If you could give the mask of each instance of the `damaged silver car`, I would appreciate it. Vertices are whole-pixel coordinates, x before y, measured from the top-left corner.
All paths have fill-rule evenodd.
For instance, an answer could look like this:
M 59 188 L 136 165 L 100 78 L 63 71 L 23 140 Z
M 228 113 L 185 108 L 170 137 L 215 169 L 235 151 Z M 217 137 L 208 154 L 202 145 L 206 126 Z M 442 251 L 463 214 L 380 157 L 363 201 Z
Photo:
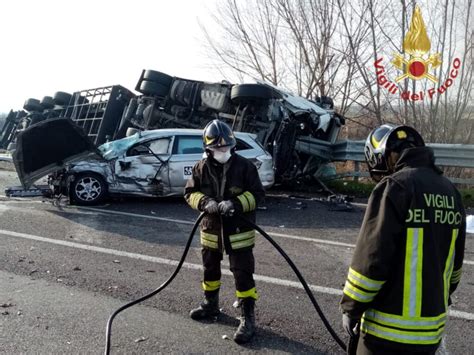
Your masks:
M 86 136 L 82 129 L 69 120 L 63 119 L 54 119 L 42 122 L 27 129 L 18 138 L 17 149 L 14 153 L 14 161 L 22 186 L 28 187 L 40 178 L 50 174 L 48 181 L 54 196 L 67 195 L 75 203 L 83 205 L 92 205 L 102 202 L 108 195 L 165 196 L 182 195 L 186 181 L 191 176 L 193 165 L 203 157 L 202 130 L 194 129 L 161 129 L 146 131 L 140 131 L 130 136 L 95 147 Z M 262 184 L 267 188 L 274 184 L 274 175 L 272 157 L 257 141 L 255 135 L 242 132 L 236 132 L 237 145 L 236 152 L 252 161 L 257 167 Z

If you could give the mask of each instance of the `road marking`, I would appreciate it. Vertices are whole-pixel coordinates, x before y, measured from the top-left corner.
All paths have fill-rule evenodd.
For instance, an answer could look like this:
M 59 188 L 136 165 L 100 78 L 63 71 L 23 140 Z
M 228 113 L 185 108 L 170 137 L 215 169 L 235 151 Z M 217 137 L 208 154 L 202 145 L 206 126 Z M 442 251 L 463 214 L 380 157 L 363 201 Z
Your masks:
M 102 209 L 100 208 L 80 206 L 62 206 L 69 209 L 92 211 L 104 214 L 120 215 L 161 221 L 177 223 L 177 224 L 194 225 L 194 222 L 185 220 L 162 217 L 146 215 L 135 213 Z M 283 233 L 269 232 L 268 235 L 282 238 L 295 240 L 312 242 L 318 244 L 322 244 L 338 246 L 343 247 L 354 248 L 355 244 L 346 243 L 321 239 L 297 236 Z M 470 265 L 474 265 L 474 261 L 464 260 L 464 264 Z M 41 201 L 29 201 L 34 202 L 42 203 Z M 23 208 L 17 208 L 21 210 Z
M 59 240 L 23 233 L 0 229 L 0 234 L 6 235 L 11 237 L 20 238 L 42 242 L 64 246 L 79 249 L 135 259 L 161 264 L 173 266 L 177 266 L 179 262 L 174 260 L 156 257 L 135 253 L 100 247 L 82 244 L 74 242 Z M 254 279 L 259 281 L 281 286 L 303 289 L 303 286 L 298 282 L 282 279 L 262 275 L 254 274 Z M 342 295 L 342 290 L 333 288 L 315 285 L 308 285 L 310 289 L 316 292 L 326 294 L 340 296 Z M 450 310 L 449 313 L 451 317 L 469 320 L 474 320 L 474 314 L 466 312 L 454 310 Z M 184 262 L 182 267 L 192 270 L 203 270 L 202 265 Z M 222 274 L 232 276 L 232 272 L 227 269 L 222 269 Z
M 166 221 L 177 223 L 190 225 L 194 225 L 194 222 L 177 219 L 166 218 L 162 217 L 152 216 L 134 213 L 118 211 L 106 210 L 98 208 L 90 207 L 77 206 L 71 208 L 79 209 L 88 210 L 106 214 L 113 214 L 150 219 Z M 355 244 L 346 243 L 321 239 L 305 237 L 298 236 L 280 233 L 270 232 L 269 231 L 269 235 L 283 238 L 296 240 L 303 241 L 313 242 L 319 244 L 324 244 L 345 247 L 354 248 Z M 474 265 L 474 261 L 464 260 L 464 264 Z
M 166 221 L 177 223 L 190 225 L 194 225 L 194 222 L 177 219 L 166 218 L 139 214 L 127 212 L 106 210 L 90 207 L 76 207 L 74 208 L 99 212 L 100 213 L 105 213 L 121 215 L 151 219 Z M 274 233 L 272 232 L 268 235 L 291 239 L 314 242 L 322 244 L 326 244 L 339 246 L 350 247 L 355 247 L 355 245 L 353 244 L 339 242 L 313 238 L 303 237 L 285 234 L 279 233 Z
M 194 222 L 177 219 L 161 217 L 146 215 L 127 212 L 108 210 L 101 209 L 99 208 L 79 206 L 64 206 L 67 208 L 71 208 L 75 209 L 84 210 L 95 211 L 100 213 L 113 214 L 134 217 L 138 217 L 147 219 L 151 219 L 169 222 L 172 222 L 180 224 L 194 225 Z

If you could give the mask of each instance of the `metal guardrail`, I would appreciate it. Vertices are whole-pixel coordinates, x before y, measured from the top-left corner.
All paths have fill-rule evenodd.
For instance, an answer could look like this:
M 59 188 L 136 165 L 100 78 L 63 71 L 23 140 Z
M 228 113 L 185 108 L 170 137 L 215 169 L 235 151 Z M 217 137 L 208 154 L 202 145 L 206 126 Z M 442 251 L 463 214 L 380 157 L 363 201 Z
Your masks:
M 323 161 L 344 161 L 365 162 L 364 151 L 365 141 L 358 141 L 346 140 L 337 142 L 333 144 L 310 137 L 299 137 L 296 143 L 296 150 L 319 158 Z M 435 143 L 426 145 L 432 148 L 434 152 L 436 165 L 450 167 L 455 167 L 474 168 L 474 145 L 452 144 L 444 144 Z M 468 179 L 450 178 L 453 182 L 474 185 L 474 179 Z M 343 174 L 345 176 L 369 176 L 359 171 L 353 171 L 351 175 Z

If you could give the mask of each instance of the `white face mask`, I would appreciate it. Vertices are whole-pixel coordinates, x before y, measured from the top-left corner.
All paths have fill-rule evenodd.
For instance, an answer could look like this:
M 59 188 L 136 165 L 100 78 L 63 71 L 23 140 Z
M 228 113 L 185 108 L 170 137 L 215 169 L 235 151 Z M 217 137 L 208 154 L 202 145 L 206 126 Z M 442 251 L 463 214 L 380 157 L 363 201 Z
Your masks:
M 230 159 L 231 155 L 230 149 L 229 149 L 224 152 L 218 150 L 214 150 L 212 151 L 213 157 L 215 160 L 222 164 L 224 164 Z

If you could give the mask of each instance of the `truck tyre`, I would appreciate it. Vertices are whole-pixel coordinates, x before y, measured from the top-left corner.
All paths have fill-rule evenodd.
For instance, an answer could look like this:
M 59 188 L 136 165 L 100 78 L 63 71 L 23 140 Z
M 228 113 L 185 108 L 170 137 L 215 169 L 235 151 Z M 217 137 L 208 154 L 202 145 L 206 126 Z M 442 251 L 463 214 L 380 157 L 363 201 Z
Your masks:
M 252 101 L 257 101 L 268 100 L 276 97 L 275 91 L 268 87 L 260 84 L 243 84 L 239 85 L 234 85 L 231 90 L 231 100 L 236 103 Z
M 23 107 L 26 111 L 31 112 L 42 112 L 44 109 L 39 100 L 32 98 L 30 98 L 26 100 Z
M 69 104 L 72 97 L 72 95 L 65 92 L 63 92 L 59 91 L 54 94 L 53 99 L 56 105 L 63 106 L 65 106 Z
M 54 108 L 55 103 L 54 102 L 53 98 L 50 96 L 44 96 L 40 103 L 43 107 L 45 109 L 50 109 Z
M 103 177 L 96 173 L 90 172 L 85 172 L 76 175 L 74 180 L 71 184 L 70 188 L 70 192 L 71 202 L 72 202 L 78 205 L 94 205 L 98 204 L 104 200 L 107 195 L 107 185 Z
M 129 127 L 128 129 L 127 127 L 126 133 L 126 137 L 132 136 L 133 135 L 138 132 L 139 132 L 139 129 L 133 127 Z
M 155 82 L 144 80 L 140 83 L 140 87 L 139 91 L 144 94 L 146 95 L 155 96 L 159 96 L 163 97 L 167 95 L 169 91 L 169 87 Z
M 170 87 L 173 80 L 173 77 L 170 76 L 164 73 L 152 70 L 145 70 L 143 77 L 143 80 L 145 80 L 157 83 L 167 87 Z

